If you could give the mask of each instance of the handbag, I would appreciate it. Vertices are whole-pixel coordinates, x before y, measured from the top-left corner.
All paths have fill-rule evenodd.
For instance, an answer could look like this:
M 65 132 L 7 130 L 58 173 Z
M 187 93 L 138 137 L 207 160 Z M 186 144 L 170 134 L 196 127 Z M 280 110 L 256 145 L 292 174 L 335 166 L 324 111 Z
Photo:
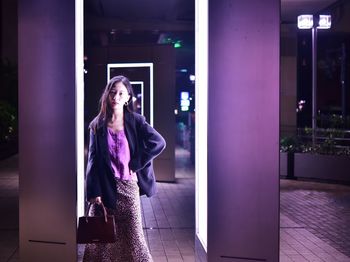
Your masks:
M 112 243 L 116 242 L 116 232 L 115 225 L 114 216 L 108 215 L 105 207 L 101 201 L 101 206 L 103 210 L 103 216 L 88 216 L 92 204 L 90 202 L 85 216 L 79 217 L 77 233 L 77 243 L 81 244 L 92 243 Z

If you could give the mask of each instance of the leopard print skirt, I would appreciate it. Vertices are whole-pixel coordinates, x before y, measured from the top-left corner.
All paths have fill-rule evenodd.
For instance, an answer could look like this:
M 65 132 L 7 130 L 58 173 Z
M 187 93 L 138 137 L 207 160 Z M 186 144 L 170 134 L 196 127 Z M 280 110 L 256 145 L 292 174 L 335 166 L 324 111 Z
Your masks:
M 151 262 L 153 261 L 144 236 L 142 226 L 139 188 L 136 181 L 129 181 L 117 179 L 117 198 L 116 209 L 107 209 L 107 213 L 115 216 L 117 242 L 105 244 L 99 243 L 86 245 L 83 260 L 85 262 Z M 99 205 L 94 205 L 90 211 L 90 215 L 101 215 L 101 211 Z

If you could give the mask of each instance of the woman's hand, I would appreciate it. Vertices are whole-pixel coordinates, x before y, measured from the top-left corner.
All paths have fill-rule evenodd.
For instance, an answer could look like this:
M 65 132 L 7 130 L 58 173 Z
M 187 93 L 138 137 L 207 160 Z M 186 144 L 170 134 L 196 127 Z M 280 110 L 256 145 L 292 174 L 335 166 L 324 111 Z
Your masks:
M 92 198 L 88 201 L 92 204 L 96 204 L 94 203 L 98 204 L 101 204 L 102 202 L 101 197 L 99 196 L 95 198 Z
M 138 173 L 133 172 L 135 171 L 130 170 L 131 180 L 136 181 L 138 181 L 137 174 Z

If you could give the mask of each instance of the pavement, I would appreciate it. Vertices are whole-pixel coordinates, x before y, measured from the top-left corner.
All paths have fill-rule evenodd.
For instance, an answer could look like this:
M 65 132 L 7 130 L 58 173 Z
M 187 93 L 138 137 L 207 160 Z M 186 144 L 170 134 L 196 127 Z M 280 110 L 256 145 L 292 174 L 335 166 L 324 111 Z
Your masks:
M 305 181 L 291 180 L 284 179 L 280 181 L 280 210 L 281 218 L 280 261 L 350 261 L 350 187 L 344 185 Z
M 299 261 L 323 261 L 327 262 L 350 261 L 350 186 L 314 182 L 280 179 L 280 262 Z M 141 198 L 144 233 L 155 262 L 168 261 L 195 261 L 195 243 L 194 239 L 195 225 L 195 192 L 194 167 L 190 164 L 188 151 L 177 147 L 176 154 L 176 183 L 158 183 L 159 193 L 153 198 Z M 18 242 L 18 155 L 13 157 L 0 161 L 0 208 L 1 212 L 0 221 L 0 262 L 10 262 L 19 261 Z M 77 261 L 81 261 L 84 250 L 84 245 L 78 245 L 77 250 L 78 256 Z

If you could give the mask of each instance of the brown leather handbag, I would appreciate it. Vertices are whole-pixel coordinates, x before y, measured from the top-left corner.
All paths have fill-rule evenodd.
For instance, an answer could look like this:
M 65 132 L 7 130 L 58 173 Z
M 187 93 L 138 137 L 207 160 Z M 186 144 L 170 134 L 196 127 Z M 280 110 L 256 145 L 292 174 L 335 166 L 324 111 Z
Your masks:
M 92 243 L 112 243 L 116 242 L 116 234 L 114 216 L 107 215 L 107 212 L 105 207 L 102 202 L 101 205 L 103 212 L 103 216 L 88 216 L 90 209 L 92 205 L 90 202 L 85 216 L 79 218 L 77 233 L 77 243 L 81 244 Z

